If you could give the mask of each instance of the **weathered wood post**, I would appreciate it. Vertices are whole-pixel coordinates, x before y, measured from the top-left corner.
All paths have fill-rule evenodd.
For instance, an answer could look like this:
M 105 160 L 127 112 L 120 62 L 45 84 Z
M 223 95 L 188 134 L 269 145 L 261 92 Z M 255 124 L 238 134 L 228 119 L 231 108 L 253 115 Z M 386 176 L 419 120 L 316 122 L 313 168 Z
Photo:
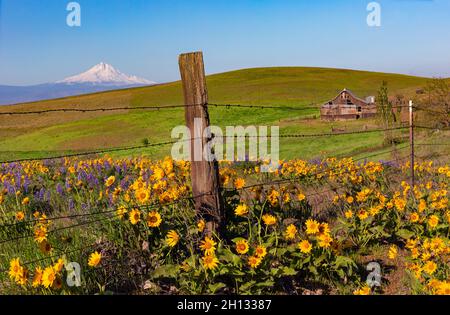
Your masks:
M 415 175 L 415 161 L 414 140 L 414 119 L 413 102 L 411 99 L 409 102 L 409 128 L 410 150 L 410 160 L 411 184 L 411 188 L 412 196 L 414 197 Z
M 208 141 L 211 140 L 211 134 L 204 131 L 210 124 L 207 105 L 208 101 L 208 97 L 202 52 L 193 52 L 179 55 L 179 65 L 184 93 L 185 109 L 185 117 L 186 125 L 189 129 L 191 134 L 190 147 L 191 172 L 192 192 L 194 197 L 199 196 L 194 200 L 197 213 L 206 220 L 206 234 L 210 235 L 215 231 L 219 229 L 224 219 L 223 206 L 220 194 L 220 189 L 219 170 L 217 161 L 208 161 L 203 154 L 204 150 Z

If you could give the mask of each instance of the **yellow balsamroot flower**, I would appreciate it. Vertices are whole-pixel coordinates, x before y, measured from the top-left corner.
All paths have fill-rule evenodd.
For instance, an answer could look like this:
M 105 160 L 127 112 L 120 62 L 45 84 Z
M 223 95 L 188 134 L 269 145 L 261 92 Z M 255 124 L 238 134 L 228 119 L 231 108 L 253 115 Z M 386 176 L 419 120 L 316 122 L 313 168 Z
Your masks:
M 432 250 L 436 252 L 438 254 L 444 251 L 446 247 L 445 243 L 443 239 L 438 237 L 436 237 L 431 240 L 431 246 L 430 246 Z
M 102 257 L 101 253 L 100 253 L 97 251 L 96 251 L 90 255 L 88 261 L 88 265 L 91 267 L 95 267 L 99 265 L 101 261 Z
M 278 199 L 280 195 L 280 194 L 277 190 L 273 189 L 272 189 L 270 193 L 270 194 L 267 195 L 267 199 L 272 206 L 276 206 L 278 203 Z
M 350 210 L 346 210 L 344 214 L 347 219 L 349 219 L 353 217 L 353 212 Z
M 415 213 L 411 213 L 410 217 L 410 221 L 413 223 L 417 223 L 418 222 L 420 218 L 418 214 L 419 213 L 413 212 Z
M 47 288 L 51 287 L 56 279 L 56 272 L 52 266 L 45 268 L 42 274 L 42 281 L 41 279 L 42 285 L 46 288 Z
M 327 235 L 331 232 L 330 231 L 328 223 L 320 223 L 319 228 L 319 234 L 323 235 L 323 234 Z
M 242 178 L 238 178 L 236 179 L 235 179 L 234 183 L 234 187 L 237 189 L 242 189 L 245 185 L 245 180 Z
M 340 198 L 338 195 L 336 196 L 334 196 L 333 199 L 333 204 L 337 204 Z
M 287 240 L 291 240 L 295 238 L 298 231 L 294 224 L 290 224 L 286 229 L 285 234 L 285 236 Z
M 154 211 L 151 212 L 147 214 L 147 225 L 150 227 L 154 228 L 159 227 L 162 221 L 161 216 L 158 212 Z
M 236 247 L 235 245 L 236 251 L 237 253 L 242 255 L 247 253 L 249 249 L 249 246 L 247 240 L 243 239 L 244 240 L 238 240 L 236 243 Z
M 423 267 L 423 271 L 430 275 L 434 274 L 437 269 L 437 265 L 436 263 L 432 261 L 427 261 Z
M 371 289 L 370 287 L 366 285 L 367 286 L 365 286 L 360 289 L 354 291 L 353 294 L 356 295 L 370 295 L 371 293 Z
M 207 270 L 213 270 L 218 267 L 219 261 L 215 255 L 204 255 L 206 256 L 202 257 L 202 263 L 203 267 Z
M 418 211 L 421 212 L 425 211 L 427 207 L 427 204 L 425 200 L 423 199 L 421 199 L 418 206 Z
M 64 260 L 61 258 L 60 257 L 53 267 L 56 272 L 57 273 L 61 272 L 63 267 L 64 267 Z
M 36 267 L 34 275 L 32 282 L 32 287 L 36 288 L 42 284 L 42 281 L 43 271 L 41 267 Z
M 291 201 L 291 197 L 289 193 L 285 193 L 283 196 L 283 202 L 285 203 L 289 203 Z
M 197 227 L 200 233 L 202 233 L 204 231 L 206 224 L 206 222 L 202 219 L 198 222 Z
M 140 202 L 142 204 L 147 203 L 150 197 L 150 194 L 148 190 L 144 188 L 142 189 L 140 189 L 135 192 L 135 196 L 139 203 Z
M 298 195 L 297 193 L 297 199 L 298 201 L 302 201 L 306 199 L 306 197 L 303 193 L 299 193 Z
M 24 286 L 27 284 L 28 280 L 29 273 L 27 268 L 23 267 L 22 267 L 19 272 L 15 279 L 15 282 L 20 285 Z
M 125 206 L 121 206 L 117 209 L 116 214 L 117 215 L 119 219 L 123 219 L 126 213 L 128 212 Z
M 179 242 L 179 238 L 180 238 L 178 234 L 175 230 L 170 230 L 167 235 L 166 238 L 166 242 L 168 246 L 173 247 Z
M 298 248 L 299 248 L 301 252 L 307 254 L 311 252 L 312 248 L 312 244 L 307 240 L 303 240 L 298 244 Z
M 406 206 L 406 200 L 402 198 L 395 198 L 394 203 L 394 204 L 398 211 L 402 212 L 402 210 L 403 212 Z
M 348 196 L 346 199 L 347 203 L 352 204 L 354 202 L 354 198 L 352 196 Z
M 426 251 L 422 253 L 421 258 L 424 261 L 428 261 L 431 257 L 432 256 L 430 252 Z
M 235 210 L 235 215 L 238 216 L 244 216 L 249 213 L 248 208 L 248 206 L 244 204 L 240 204 L 242 205 L 237 206 Z
M 276 221 L 276 217 L 272 215 L 266 214 L 262 216 L 262 219 L 265 225 L 269 226 L 271 225 L 275 225 L 277 220 Z
M 36 242 L 41 243 L 46 240 L 47 240 L 48 230 L 47 232 L 47 227 L 40 225 L 34 231 L 34 240 L 35 238 Z
M 257 256 L 250 256 L 248 259 L 248 263 L 250 267 L 254 269 L 255 268 L 256 268 L 261 264 L 262 260 L 262 258 Z
M 436 294 L 439 295 L 450 295 L 450 281 L 444 281 L 442 282 L 441 282 L 436 291 Z M 450 177 L 450 170 L 447 174 L 448 177 Z
M 109 176 L 105 182 L 105 186 L 108 187 L 112 186 L 114 184 L 115 180 L 115 176 L 110 176 L 110 178 Z
M 357 215 L 360 220 L 364 220 L 368 218 L 369 214 L 366 210 L 362 209 L 359 210 Z
M 29 197 L 25 197 L 22 201 L 22 205 L 28 205 L 30 201 Z
M 267 251 L 265 247 L 261 245 L 260 245 L 256 247 L 255 252 L 255 256 L 262 258 L 263 258 L 267 255 Z
M 22 272 L 23 267 L 21 266 L 19 258 L 15 258 L 10 261 L 9 275 L 11 279 L 15 279 L 19 277 Z
M 432 215 L 428 220 L 428 224 L 432 229 L 436 228 L 439 223 L 439 217 L 435 215 Z
M 25 216 L 24 212 L 22 211 L 18 211 L 15 216 L 17 221 L 19 221 L 19 222 L 24 220 Z
M 140 222 L 140 220 L 141 212 L 139 210 L 135 209 L 134 209 L 130 212 L 129 217 L 129 219 L 131 223 L 131 224 L 135 225 Z
M 389 249 L 388 254 L 388 258 L 392 260 L 396 258 L 398 253 L 398 250 L 396 246 L 394 245 L 392 245 Z
M 325 248 L 329 248 L 333 240 L 328 234 L 320 234 L 318 238 L 319 240 L 319 244 L 318 242 L 319 247 Z
M 201 241 L 200 246 L 200 247 L 205 253 L 205 255 L 211 255 L 215 253 L 216 247 L 215 247 L 217 243 L 211 238 L 209 237 L 205 237 L 205 239 Z
M 312 219 L 308 219 L 305 224 L 306 226 L 306 232 L 307 234 L 312 235 L 319 233 L 319 229 L 320 225 L 317 221 Z
M 415 248 L 417 244 L 418 240 L 416 239 L 411 238 L 411 239 L 408 240 L 406 244 L 406 248 L 411 249 Z

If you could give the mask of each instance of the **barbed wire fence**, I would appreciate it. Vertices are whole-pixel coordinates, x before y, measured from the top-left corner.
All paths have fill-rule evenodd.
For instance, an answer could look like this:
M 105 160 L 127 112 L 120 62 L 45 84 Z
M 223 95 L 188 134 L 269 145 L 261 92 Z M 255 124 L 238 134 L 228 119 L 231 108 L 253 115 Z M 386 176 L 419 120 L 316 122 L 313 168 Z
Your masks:
M 185 66 L 180 60 L 180 70 L 182 74 L 185 97 L 185 104 L 159 106 L 113 107 L 91 108 L 66 108 L 26 111 L 0 111 L 0 116 L 29 115 L 44 115 L 54 113 L 61 113 L 78 112 L 82 113 L 122 111 L 156 111 L 180 109 L 185 109 L 187 119 L 192 119 L 197 114 L 202 113 L 202 127 L 209 127 L 209 120 L 208 107 L 230 109 L 237 109 L 242 108 L 260 110 L 305 111 L 319 110 L 319 106 L 307 106 L 301 107 L 277 105 L 225 104 L 209 103 L 205 95 L 195 95 L 196 91 L 191 90 L 192 84 L 202 86 L 206 89 L 204 74 L 196 77 L 182 72 Z M 219 185 L 218 170 L 218 164 L 203 161 L 198 164 L 196 169 L 191 169 L 192 196 L 180 198 L 172 203 L 165 203 L 161 202 L 150 205 L 132 205 L 127 207 L 128 210 L 135 209 L 147 210 L 178 204 L 184 201 L 193 202 L 198 214 L 216 222 L 210 226 L 206 233 L 212 233 L 223 223 L 220 219 L 223 214 L 222 206 L 216 201 L 222 199 L 221 193 L 227 189 Z M 428 126 L 415 125 L 411 117 L 409 127 L 378 128 L 363 130 L 344 131 L 328 133 L 292 133 L 280 134 L 279 137 L 288 139 L 305 138 L 337 137 L 394 131 L 410 131 L 410 139 L 409 143 L 398 145 L 384 151 L 371 153 L 352 160 L 356 162 L 366 161 L 377 156 L 393 154 L 409 148 L 409 153 L 405 156 L 385 161 L 383 163 L 400 165 L 405 161 L 410 161 L 411 171 L 411 184 L 414 185 L 414 174 L 415 158 L 423 160 L 427 156 L 417 156 L 414 151 L 414 147 L 440 147 L 449 146 L 450 143 L 414 143 L 414 132 L 418 130 L 435 130 L 436 128 Z M 44 157 L 36 157 L 6 160 L 0 161 L 0 165 L 16 163 L 63 160 L 66 159 L 98 155 L 172 145 L 180 141 L 187 141 L 191 143 L 196 140 L 206 138 L 191 138 L 184 140 L 171 140 L 132 146 L 116 147 Z M 89 219 L 83 221 L 49 230 L 49 234 L 112 220 L 118 217 L 118 207 L 114 209 L 85 213 L 58 215 L 44 219 L 50 222 L 62 220 Z M 272 180 L 248 185 L 236 190 L 245 191 L 257 187 L 271 186 L 289 183 L 299 183 L 308 176 L 315 177 L 324 175 L 337 176 L 352 171 L 342 170 L 337 167 L 326 167 L 316 172 L 284 179 Z M 31 265 L 72 253 L 79 252 L 94 247 L 96 243 L 67 251 L 62 251 L 56 255 L 49 256 L 26 262 L 22 265 Z M 0 224 L 0 231 L 22 225 L 32 225 L 42 221 L 40 219 Z M 13 237 L 0 240 L 0 245 L 31 238 L 35 235 L 29 232 Z M 411 113 L 414 109 L 435 114 L 445 114 L 445 113 L 420 107 L 410 104 L 394 106 L 398 108 L 408 108 Z M 336 192 L 345 185 L 335 185 L 326 190 L 319 190 L 304 196 L 308 198 L 329 192 Z M 193 54 L 187 57 L 194 59 L 185 60 L 191 67 L 193 62 L 202 69 L 203 61 L 201 56 Z M 198 169 L 213 169 L 216 175 L 205 178 Z M 255 136 L 233 136 L 231 137 L 249 139 Z M 192 121 L 186 121 L 186 125 L 192 130 Z M 1 268 L 0 273 L 6 272 L 8 268 Z M 202 63 L 196 63 L 199 57 Z M 256 136 L 261 139 L 268 136 Z M 186 82 L 190 79 L 197 82 Z M 199 101 L 192 102 L 192 98 Z M 448 130 L 443 127 L 439 130 Z M 230 138 L 225 135 L 221 138 Z M 215 201 L 210 198 L 215 197 Z

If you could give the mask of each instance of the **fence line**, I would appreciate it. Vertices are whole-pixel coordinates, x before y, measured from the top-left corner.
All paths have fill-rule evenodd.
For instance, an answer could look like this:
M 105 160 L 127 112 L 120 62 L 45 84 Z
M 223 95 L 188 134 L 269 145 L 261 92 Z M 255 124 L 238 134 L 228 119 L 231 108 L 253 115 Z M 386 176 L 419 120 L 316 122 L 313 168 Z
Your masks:
M 189 141 L 203 139 L 201 138 L 191 138 L 189 139 L 184 139 L 155 143 L 151 143 L 142 145 L 123 147 L 109 148 L 84 152 L 69 154 L 48 157 L 34 158 L 28 158 L 9 160 L 0 161 L 0 164 L 7 164 L 23 162 L 38 161 L 53 160 L 74 157 L 93 155 L 115 152 L 133 150 L 168 145 L 177 143 L 181 141 Z M 297 138 L 320 137 L 341 136 L 343 135 L 360 134 L 401 130 L 405 130 L 410 127 L 393 127 L 395 128 L 378 129 L 374 129 L 355 131 L 331 133 L 302 134 L 280 134 L 279 138 Z M 215 138 L 268 138 L 271 136 L 261 136 L 259 135 L 255 136 L 249 135 L 241 136 L 236 135 L 232 136 L 215 136 Z M 422 129 L 435 129 L 431 127 L 415 126 L 415 128 Z
M 29 115 L 53 113 L 64 112 L 79 112 L 83 113 L 96 112 L 120 111 L 131 110 L 157 110 L 155 111 L 198 106 L 209 106 L 218 108 L 223 107 L 228 109 L 231 108 L 239 108 L 270 109 L 294 111 L 319 110 L 322 105 L 316 106 L 308 106 L 276 105 L 263 105 L 241 104 L 228 104 L 208 103 L 206 104 L 189 104 L 163 105 L 141 106 L 129 107 L 131 106 L 119 107 L 84 108 L 63 108 L 29 111 L 10 111 L 6 112 L 0 111 L 0 116 L 17 115 Z M 415 109 L 432 113 L 446 114 L 448 113 L 428 109 L 414 106 Z M 393 109 L 402 108 L 408 108 L 408 105 L 398 105 L 393 107 Z M 341 105 L 338 107 L 353 108 L 357 105 Z
M 64 216 L 50 217 L 43 219 L 37 219 L 22 221 L 14 223 L 10 223 L 0 225 L 0 228 L 6 227 L 10 227 L 19 225 L 24 224 L 40 222 L 53 221 L 64 219 L 68 219 L 82 217 L 98 215 L 107 214 L 112 213 L 118 211 L 120 207 L 124 207 L 128 210 L 139 208 L 140 209 L 144 208 L 149 209 L 160 206 L 170 206 L 181 202 L 187 200 L 196 199 L 204 196 L 204 194 L 197 196 L 189 196 L 177 199 L 175 202 L 169 203 L 156 203 L 149 205 L 136 205 L 120 206 L 117 208 L 112 210 L 96 212 L 81 214 L 77 214 Z
M 95 243 L 92 243 L 92 244 L 81 247 L 79 247 L 75 249 L 66 251 L 62 251 L 62 253 L 57 254 L 50 256 L 45 257 L 30 261 L 22 263 L 21 262 L 21 266 L 26 266 L 33 265 L 40 262 L 48 260 L 51 260 L 55 258 L 60 258 L 61 256 L 69 254 L 93 247 L 99 244 Z M 3 273 L 8 271 L 10 269 L 0 269 L 0 273 Z

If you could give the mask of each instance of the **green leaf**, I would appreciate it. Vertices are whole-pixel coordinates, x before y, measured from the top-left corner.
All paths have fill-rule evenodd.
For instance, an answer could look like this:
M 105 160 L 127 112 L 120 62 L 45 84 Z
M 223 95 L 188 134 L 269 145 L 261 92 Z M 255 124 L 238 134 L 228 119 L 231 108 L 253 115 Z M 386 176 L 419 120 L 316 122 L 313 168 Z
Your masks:
M 401 229 L 396 232 L 396 235 L 406 240 L 407 240 L 414 236 L 414 232 L 412 232 L 408 230 L 404 229 Z
M 283 275 L 288 276 L 293 276 L 297 274 L 297 271 L 295 269 L 288 267 L 284 266 L 282 272 L 283 270 Z
M 267 281 L 261 282 L 256 283 L 255 286 L 258 287 L 273 287 L 275 283 L 274 281 L 268 280 Z
M 316 267 L 312 265 L 311 264 L 308 268 L 310 272 L 314 274 L 314 275 L 318 275 L 318 273 Z
M 355 262 L 350 258 L 345 256 L 337 256 L 334 264 L 337 268 L 341 267 L 356 266 Z
M 177 265 L 167 264 L 169 265 L 163 265 L 159 267 L 158 267 L 153 271 L 152 276 L 154 278 L 176 278 L 177 275 L 179 271 L 179 266 Z
M 220 282 L 219 283 L 209 284 L 208 287 L 209 291 L 213 294 L 215 293 L 219 290 L 227 286 L 224 283 Z

